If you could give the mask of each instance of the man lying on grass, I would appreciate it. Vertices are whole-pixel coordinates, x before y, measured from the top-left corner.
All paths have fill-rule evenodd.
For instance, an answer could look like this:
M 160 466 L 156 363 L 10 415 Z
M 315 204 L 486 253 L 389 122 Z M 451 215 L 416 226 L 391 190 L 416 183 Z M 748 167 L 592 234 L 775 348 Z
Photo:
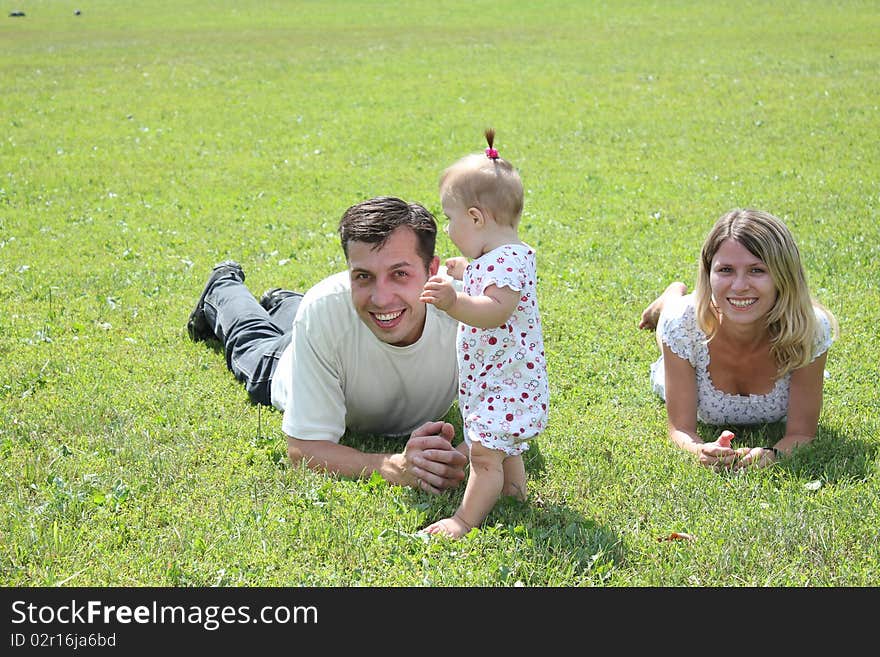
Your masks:
M 418 300 L 426 281 L 439 271 L 439 258 L 435 255 L 436 221 L 423 206 L 392 197 L 377 197 L 349 207 L 339 223 L 339 233 L 349 269 L 322 280 L 303 295 L 278 288 L 269 289 L 258 302 L 244 284 L 245 274 L 237 263 L 225 260 L 214 268 L 186 326 L 194 341 L 214 339 L 222 342 L 229 370 L 244 384 L 254 402 L 274 406 L 282 411 L 289 458 L 294 465 L 304 462 L 313 469 L 349 476 L 369 476 L 376 471 L 389 482 L 436 494 L 458 485 L 464 478 L 465 455 L 453 447 L 454 426 L 434 419 L 445 416 L 457 395 L 456 320 Z M 346 430 L 362 433 L 408 437 L 400 453 L 368 453 L 339 443 Z

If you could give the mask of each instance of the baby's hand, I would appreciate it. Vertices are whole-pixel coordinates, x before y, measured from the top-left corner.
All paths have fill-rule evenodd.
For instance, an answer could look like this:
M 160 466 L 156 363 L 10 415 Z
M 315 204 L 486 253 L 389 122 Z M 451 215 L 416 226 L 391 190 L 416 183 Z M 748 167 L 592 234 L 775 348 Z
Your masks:
M 457 280 L 462 280 L 464 271 L 468 265 L 468 260 L 463 257 L 451 257 L 446 260 L 445 263 L 448 275 Z
M 448 311 L 455 303 L 457 298 L 457 293 L 452 283 L 452 278 L 448 276 L 437 275 L 430 278 L 426 283 L 420 298 L 420 302 L 431 304 L 444 311 Z

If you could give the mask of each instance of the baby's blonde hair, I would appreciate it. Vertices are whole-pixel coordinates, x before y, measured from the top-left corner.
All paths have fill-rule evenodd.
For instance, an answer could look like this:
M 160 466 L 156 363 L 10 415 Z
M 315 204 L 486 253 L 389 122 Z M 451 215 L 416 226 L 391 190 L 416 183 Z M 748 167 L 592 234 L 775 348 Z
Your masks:
M 833 335 L 838 333 L 837 321 L 832 313 L 810 295 L 798 248 L 790 231 L 782 221 L 767 212 L 750 209 L 734 209 L 719 218 L 705 240 L 702 248 L 695 294 L 696 311 L 698 324 L 710 341 L 718 329 L 718 317 L 712 301 L 710 279 L 712 261 L 725 239 L 734 239 L 767 266 L 777 291 L 776 302 L 767 315 L 766 320 L 771 339 L 770 350 L 778 365 L 778 378 L 813 361 L 813 348 L 821 332 L 815 309 L 825 314 L 831 324 Z
M 510 162 L 499 157 L 493 146 L 494 138 L 494 130 L 490 128 L 485 133 L 489 146 L 484 153 L 475 153 L 463 157 L 445 169 L 439 180 L 441 201 L 457 203 L 465 207 L 474 207 L 491 212 L 497 222 L 515 227 L 518 226 L 523 208 L 523 185 L 519 174 Z

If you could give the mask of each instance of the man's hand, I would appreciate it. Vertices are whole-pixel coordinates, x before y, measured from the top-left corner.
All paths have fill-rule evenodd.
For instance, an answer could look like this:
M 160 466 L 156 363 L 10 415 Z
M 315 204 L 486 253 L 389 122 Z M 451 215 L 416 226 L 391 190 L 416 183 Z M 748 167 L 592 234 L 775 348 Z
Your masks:
M 453 284 L 453 279 L 448 276 L 437 275 L 429 278 L 425 285 L 422 293 L 420 297 L 420 301 L 434 305 L 439 309 L 448 312 L 456 302 L 458 294 Z
M 454 427 L 449 423 L 437 421 L 427 423 L 413 431 L 402 454 L 407 485 L 434 494 L 438 494 L 450 488 L 456 487 L 465 477 L 464 467 L 467 462 L 467 457 L 451 445 L 454 434 Z

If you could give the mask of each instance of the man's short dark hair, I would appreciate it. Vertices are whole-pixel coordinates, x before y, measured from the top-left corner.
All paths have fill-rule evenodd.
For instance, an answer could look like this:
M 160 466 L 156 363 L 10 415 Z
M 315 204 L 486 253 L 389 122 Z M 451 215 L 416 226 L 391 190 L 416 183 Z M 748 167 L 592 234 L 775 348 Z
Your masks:
M 370 243 L 374 251 L 381 248 L 396 229 L 400 227 L 407 227 L 413 230 L 416 236 L 418 253 L 428 269 L 434 256 L 437 228 L 436 221 L 432 213 L 420 204 L 407 202 L 397 197 L 384 196 L 370 199 L 349 207 L 341 218 L 338 229 L 343 250 L 348 260 L 348 245 L 351 241 Z

